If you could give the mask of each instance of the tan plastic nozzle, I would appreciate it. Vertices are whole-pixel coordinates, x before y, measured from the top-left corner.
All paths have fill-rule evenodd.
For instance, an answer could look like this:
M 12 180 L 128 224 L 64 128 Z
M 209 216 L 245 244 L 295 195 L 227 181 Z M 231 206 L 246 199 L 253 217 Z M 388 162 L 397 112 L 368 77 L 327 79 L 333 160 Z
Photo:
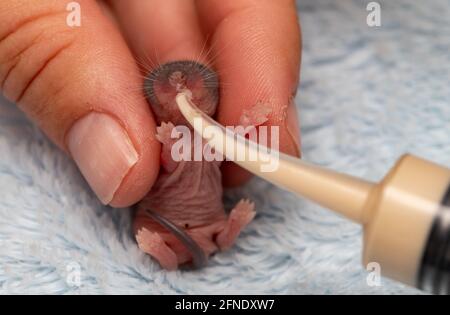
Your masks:
M 176 99 L 181 112 L 197 132 L 202 135 L 209 134 L 210 138 L 205 138 L 215 149 L 240 166 L 278 186 L 314 201 L 345 216 L 350 219 L 359 223 L 363 223 L 363 209 L 370 192 L 373 188 L 373 184 L 367 181 L 333 171 L 328 170 L 276 151 L 272 151 L 245 138 L 224 127 L 203 113 L 191 102 L 188 94 L 180 93 Z M 275 171 L 263 171 L 266 165 L 278 165 Z M 226 146 L 232 142 L 236 148 L 230 153 Z M 245 152 L 246 159 L 240 159 L 236 156 Z M 253 160 L 249 159 L 250 155 L 258 158 Z
M 450 293 L 450 169 L 435 164 L 410 155 L 404 155 L 380 183 L 376 184 L 314 165 L 259 145 L 225 128 L 203 113 L 191 102 L 189 93 L 179 93 L 176 99 L 179 109 L 195 130 L 207 140 L 209 145 L 240 166 L 274 184 L 307 198 L 339 213 L 364 226 L 364 264 L 377 263 L 383 275 L 434 293 Z M 245 152 L 244 157 L 258 157 L 255 159 L 237 159 L 237 152 Z M 278 166 L 271 172 L 263 171 L 265 165 L 274 165 Z

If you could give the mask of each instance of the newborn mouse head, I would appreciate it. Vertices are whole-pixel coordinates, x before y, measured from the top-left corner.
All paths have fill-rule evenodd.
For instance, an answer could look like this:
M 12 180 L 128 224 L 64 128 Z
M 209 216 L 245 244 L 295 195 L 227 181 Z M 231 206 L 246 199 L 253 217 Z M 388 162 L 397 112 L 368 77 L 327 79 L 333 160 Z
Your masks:
M 185 60 L 165 63 L 152 71 L 146 78 L 144 84 L 144 90 L 148 101 L 156 117 L 158 123 L 165 122 L 171 122 L 176 125 L 182 124 L 187 125 L 186 121 L 179 110 L 175 100 L 177 94 L 186 89 L 191 90 L 193 102 L 203 111 L 211 117 L 215 113 L 218 101 L 218 76 L 214 71 L 204 65 L 194 61 Z

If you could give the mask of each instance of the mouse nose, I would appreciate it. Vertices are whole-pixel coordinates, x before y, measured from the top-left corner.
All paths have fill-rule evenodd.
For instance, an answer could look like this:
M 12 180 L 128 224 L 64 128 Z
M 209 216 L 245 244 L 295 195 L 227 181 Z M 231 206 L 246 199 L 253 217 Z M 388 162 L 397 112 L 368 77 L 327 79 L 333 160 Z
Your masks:
M 182 71 L 175 71 L 171 73 L 169 77 L 169 83 L 179 91 L 180 91 L 186 88 L 186 74 Z

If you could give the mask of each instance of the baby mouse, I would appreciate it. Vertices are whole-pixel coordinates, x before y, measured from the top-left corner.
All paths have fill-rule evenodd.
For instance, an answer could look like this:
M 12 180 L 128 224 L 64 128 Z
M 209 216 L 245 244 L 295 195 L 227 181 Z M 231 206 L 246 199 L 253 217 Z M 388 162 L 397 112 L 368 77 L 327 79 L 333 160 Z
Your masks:
M 220 250 L 224 250 L 232 246 L 242 229 L 251 222 L 255 215 L 254 204 L 247 200 L 242 200 L 227 214 L 222 203 L 223 192 L 220 169 L 221 161 L 175 161 L 171 155 L 171 147 L 177 140 L 170 137 L 173 129 L 182 126 L 190 127 L 193 142 L 193 130 L 181 114 L 175 101 L 176 94 L 187 89 L 192 93 L 192 101 L 204 112 L 213 117 L 217 109 L 219 98 L 219 83 L 217 74 L 210 68 L 195 61 L 186 60 L 165 63 L 152 71 L 147 77 L 144 84 L 145 94 L 158 123 L 156 138 L 162 143 L 160 173 L 152 189 L 143 200 L 138 202 L 134 230 L 139 248 L 157 260 L 164 269 L 175 270 L 182 264 L 191 263 L 195 255 L 192 248 L 188 248 L 172 230 L 156 219 L 161 218 L 175 227 L 198 245 L 194 250 L 201 251 L 206 257 Z M 267 111 L 261 110 L 256 106 L 252 109 L 244 112 L 240 121 L 245 127 L 262 125 L 267 119 Z M 150 210 L 153 216 L 147 215 Z

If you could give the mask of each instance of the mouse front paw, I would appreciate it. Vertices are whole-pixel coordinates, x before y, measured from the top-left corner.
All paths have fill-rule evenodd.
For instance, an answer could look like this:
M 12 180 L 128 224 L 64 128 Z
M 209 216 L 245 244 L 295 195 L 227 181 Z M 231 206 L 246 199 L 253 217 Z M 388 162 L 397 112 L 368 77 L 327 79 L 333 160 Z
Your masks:
M 167 145 L 175 141 L 175 140 L 177 140 L 172 138 L 172 131 L 175 127 L 171 122 L 165 123 L 167 122 L 162 122 L 161 125 L 156 128 L 157 130 L 156 138 L 163 144 Z
M 158 141 L 162 143 L 161 156 L 161 163 L 165 170 L 170 173 L 176 169 L 178 162 L 175 161 L 171 151 L 172 145 L 179 140 L 175 137 L 172 137 L 172 133 L 176 127 L 170 122 L 166 123 L 162 121 L 161 126 L 157 127 L 157 132 L 156 137 Z

